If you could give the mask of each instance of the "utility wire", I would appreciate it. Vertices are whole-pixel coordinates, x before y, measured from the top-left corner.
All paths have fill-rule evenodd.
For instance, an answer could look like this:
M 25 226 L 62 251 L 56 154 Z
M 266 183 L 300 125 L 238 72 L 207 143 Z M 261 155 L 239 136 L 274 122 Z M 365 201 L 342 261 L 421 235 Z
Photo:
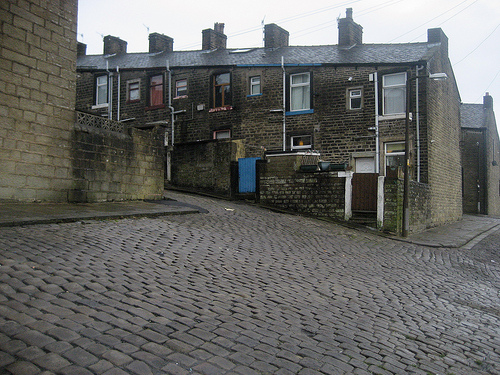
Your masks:
M 496 74 L 492 80 L 488 85 L 487 88 L 482 92 L 488 92 L 489 89 L 494 82 L 498 77 L 500 74 L 500 68 L 499 70 Z M 482 95 L 474 102 L 479 102 L 481 99 L 483 95 Z
M 453 66 L 455 66 L 457 65 L 468 57 L 474 52 L 495 32 L 500 26 L 500 24 L 498 25 L 497 25 L 493 31 L 484 39 L 471 51 L 459 61 L 453 64 Z
M 389 41 L 389 43 L 390 43 L 420 28 L 438 18 L 451 11 L 457 7 L 468 1 L 469 0 L 466 0 L 461 3 L 442 13 L 428 21 L 408 31 Z
M 463 9 L 456 13 L 452 16 L 444 21 L 440 24 L 437 26 L 442 26 L 442 25 L 455 17 L 459 14 L 461 13 L 478 1 L 479 0 L 475 0 L 475 1 Z M 414 41 L 420 38 L 426 34 L 420 34 L 420 35 L 413 39 L 412 41 Z

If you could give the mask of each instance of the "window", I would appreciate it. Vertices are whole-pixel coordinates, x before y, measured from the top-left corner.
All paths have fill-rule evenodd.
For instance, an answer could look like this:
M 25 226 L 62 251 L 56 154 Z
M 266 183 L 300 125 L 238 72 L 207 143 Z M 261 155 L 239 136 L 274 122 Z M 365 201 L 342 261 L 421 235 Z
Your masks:
M 98 106 L 104 106 L 108 104 L 108 76 L 106 75 L 101 75 L 103 76 L 98 76 L 96 79 L 96 88 L 95 105 Z
M 128 81 L 127 84 L 127 102 L 132 102 L 139 101 L 140 99 L 140 82 L 139 80 L 135 80 L 133 81 Z
M 163 75 L 161 74 L 159 75 L 151 76 L 149 82 L 149 106 L 151 107 L 160 106 L 164 104 L 163 97 L 164 99 L 163 88 Z
M 296 111 L 307 110 L 311 108 L 310 83 L 310 73 L 300 73 L 298 74 L 292 74 L 290 77 L 290 111 Z
M 187 79 L 176 80 L 175 86 L 176 88 L 175 97 L 183 97 L 187 96 Z
M 214 75 L 213 78 L 212 108 L 215 108 L 229 106 L 231 105 L 231 96 L 230 73 L 224 73 L 222 74 Z
M 257 95 L 261 94 L 261 77 L 259 76 L 253 76 L 255 77 L 250 77 L 250 95 Z
M 222 130 L 214 131 L 214 139 L 226 139 L 230 138 L 231 134 L 230 130 L 229 129 L 226 129 Z
M 353 89 L 355 88 L 351 89 L 348 89 L 348 109 L 353 110 L 357 110 L 362 108 L 362 89 L 360 88 Z
M 383 115 L 397 114 L 401 114 L 405 113 L 406 103 L 406 74 L 404 71 L 403 73 L 389 74 L 383 76 Z
M 312 139 L 311 135 L 302 135 L 298 136 L 292 136 L 291 139 L 291 148 L 292 150 L 303 149 L 308 149 L 312 148 Z
M 401 177 L 404 175 L 405 157 L 405 142 L 392 142 L 390 143 L 385 143 L 385 159 L 386 177 Z

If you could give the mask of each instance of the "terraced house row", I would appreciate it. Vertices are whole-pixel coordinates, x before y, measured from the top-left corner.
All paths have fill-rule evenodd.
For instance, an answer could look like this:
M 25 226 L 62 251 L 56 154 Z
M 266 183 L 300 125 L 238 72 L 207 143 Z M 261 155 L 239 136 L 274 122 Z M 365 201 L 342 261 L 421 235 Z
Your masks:
M 167 144 L 174 147 L 169 156 L 167 176 L 176 184 L 228 192 L 230 184 L 223 175 L 230 173 L 227 164 L 222 163 L 224 172 L 215 176 L 213 171 L 208 175 L 199 169 L 195 181 L 190 178 L 196 170 L 192 164 L 203 164 L 215 154 L 220 155 L 222 144 L 228 140 L 238 146 L 232 152 L 233 159 L 253 157 L 272 160 L 273 155 L 310 153 L 337 166 L 346 166 L 349 173 L 401 178 L 405 168 L 405 147 L 410 161 L 408 172 L 412 183 L 423 186 L 429 205 L 422 214 L 427 226 L 458 219 L 462 215 L 460 149 L 460 98 L 448 55 L 448 40 L 442 29 L 429 29 L 427 42 L 396 44 L 363 44 L 362 27 L 354 22 L 352 9 L 348 8 L 345 17 L 338 21 L 338 43 L 324 46 L 289 46 L 289 32 L 275 24 L 265 25 L 264 47 L 227 49 L 223 23 L 216 23 L 213 29 L 202 30 L 202 49 L 194 51 L 174 51 L 172 38 L 155 32 L 149 36 L 149 52 L 127 54 L 127 42 L 112 36 L 105 37 L 103 55 L 85 55 L 85 46 L 81 46 L 78 60 L 77 109 L 118 120 L 137 127 L 165 126 Z M 407 139 L 405 135 L 407 111 L 410 117 Z M 446 80 L 437 82 L 430 78 L 447 76 Z M 378 200 L 372 193 L 371 201 Z

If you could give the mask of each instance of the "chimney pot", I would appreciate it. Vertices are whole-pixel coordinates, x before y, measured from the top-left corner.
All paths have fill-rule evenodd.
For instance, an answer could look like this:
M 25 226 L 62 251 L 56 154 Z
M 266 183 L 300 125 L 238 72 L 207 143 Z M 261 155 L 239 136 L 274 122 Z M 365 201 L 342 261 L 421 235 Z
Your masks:
M 206 29 L 202 31 L 202 50 L 222 49 L 226 49 L 227 37 L 223 32 L 224 30 L 224 23 L 214 23 L 214 29 Z
M 362 26 L 361 26 L 353 21 L 353 13 L 352 8 L 346 8 L 346 18 L 338 19 L 338 27 L 339 31 L 338 38 L 338 42 L 339 46 L 350 47 L 357 44 L 362 44 Z
M 85 56 L 86 54 L 87 45 L 81 42 L 77 42 L 77 56 Z

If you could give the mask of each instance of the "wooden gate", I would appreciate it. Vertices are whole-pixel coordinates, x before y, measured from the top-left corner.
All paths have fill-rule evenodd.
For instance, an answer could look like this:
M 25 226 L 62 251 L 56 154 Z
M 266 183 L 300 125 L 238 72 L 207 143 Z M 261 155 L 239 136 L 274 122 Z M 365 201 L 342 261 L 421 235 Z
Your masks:
M 362 211 L 377 212 L 377 201 L 378 179 L 378 173 L 354 173 L 352 181 L 352 211 Z
M 239 183 L 239 193 L 256 193 L 256 161 L 260 159 L 260 157 L 255 157 L 253 158 L 240 158 L 238 161 Z

